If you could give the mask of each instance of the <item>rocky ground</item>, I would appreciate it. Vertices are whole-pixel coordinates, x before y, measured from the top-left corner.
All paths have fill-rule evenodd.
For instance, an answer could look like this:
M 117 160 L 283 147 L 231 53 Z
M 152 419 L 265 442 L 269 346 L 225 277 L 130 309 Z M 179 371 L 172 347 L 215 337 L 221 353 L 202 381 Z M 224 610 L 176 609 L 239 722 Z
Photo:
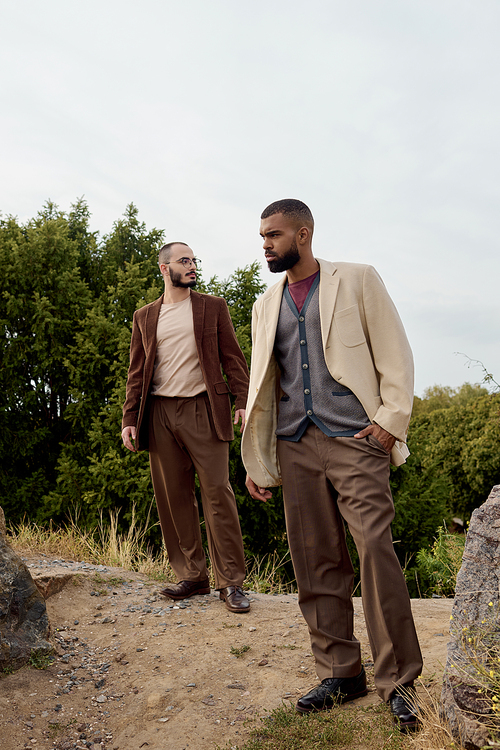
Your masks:
M 306 626 L 298 609 L 296 595 L 274 596 L 250 593 L 251 613 L 238 616 L 227 611 L 216 592 L 177 603 L 158 595 L 159 586 L 138 573 L 40 557 L 25 559 L 34 576 L 50 595 L 47 601 L 56 661 L 43 670 L 32 666 L 0 677 L 0 733 L 2 750 L 54 750 L 133 750 L 138 749 L 201 750 L 241 745 L 260 718 L 284 701 L 294 701 L 317 682 Z M 426 682 L 440 681 L 446 657 L 446 647 L 452 599 L 413 600 L 412 605 L 425 661 L 424 676 Z M 361 642 L 368 674 L 371 660 L 360 598 L 355 600 L 356 634 Z M 356 703 L 364 705 L 380 701 L 372 687 L 368 695 Z

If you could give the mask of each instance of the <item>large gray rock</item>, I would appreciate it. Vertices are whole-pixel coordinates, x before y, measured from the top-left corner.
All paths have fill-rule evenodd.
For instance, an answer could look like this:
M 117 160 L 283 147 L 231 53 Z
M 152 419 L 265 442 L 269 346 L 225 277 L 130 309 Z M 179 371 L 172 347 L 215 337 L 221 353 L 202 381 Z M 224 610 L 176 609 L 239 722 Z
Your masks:
M 498 676 L 499 664 L 493 662 L 492 651 L 497 661 L 500 651 L 499 587 L 500 567 L 500 485 L 496 485 L 492 490 L 486 502 L 473 512 L 466 541 L 462 565 L 457 577 L 456 590 L 450 625 L 451 639 L 448 644 L 448 652 L 442 691 L 442 713 L 449 723 L 454 736 L 461 741 L 466 750 L 477 750 L 487 745 L 489 736 L 500 736 L 500 719 L 492 709 L 492 693 L 488 684 L 488 673 L 492 667 Z
M 3 510 L 0 507 L 0 671 L 7 667 L 17 669 L 24 665 L 32 654 L 50 654 L 54 649 L 47 640 L 50 628 L 44 598 L 34 583 L 27 567 L 7 543 Z

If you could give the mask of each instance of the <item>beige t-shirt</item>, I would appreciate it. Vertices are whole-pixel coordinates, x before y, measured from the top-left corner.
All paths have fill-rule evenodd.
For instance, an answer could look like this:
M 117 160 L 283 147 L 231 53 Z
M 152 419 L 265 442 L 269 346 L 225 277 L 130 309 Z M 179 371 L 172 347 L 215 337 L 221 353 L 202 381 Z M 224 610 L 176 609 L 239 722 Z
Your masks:
M 151 392 L 153 396 L 172 396 L 189 397 L 194 396 L 206 390 L 199 362 L 195 340 L 191 296 L 181 302 L 170 304 L 162 304 L 157 325 L 157 345 Z

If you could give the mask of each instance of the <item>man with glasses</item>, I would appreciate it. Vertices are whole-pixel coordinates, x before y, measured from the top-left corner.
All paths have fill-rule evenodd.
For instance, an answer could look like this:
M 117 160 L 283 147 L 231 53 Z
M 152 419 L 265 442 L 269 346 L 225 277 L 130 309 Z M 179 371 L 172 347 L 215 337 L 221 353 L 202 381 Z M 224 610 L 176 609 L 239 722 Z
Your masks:
M 172 568 L 179 582 L 168 586 L 160 593 L 177 601 L 210 591 L 205 555 L 203 550 L 195 488 L 195 472 L 198 476 L 209 549 L 215 580 L 215 587 L 229 610 L 238 613 L 249 612 L 250 605 L 242 590 L 245 573 L 243 544 L 235 497 L 229 482 L 228 458 L 230 441 L 234 438 L 229 392 L 235 396 L 235 425 L 240 421 L 243 430 L 248 386 L 248 367 L 238 344 L 225 299 L 195 292 L 198 261 L 186 243 L 176 242 L 164 245 L 159 252 L 159 265 L 164 281 L 164 293 L 158 300 L 143 307 L 134 313 L 125 403 L 123 407 L 122 438 L 124 444 L 130 451 L 149 449 L 151 474 L 164 541 Z

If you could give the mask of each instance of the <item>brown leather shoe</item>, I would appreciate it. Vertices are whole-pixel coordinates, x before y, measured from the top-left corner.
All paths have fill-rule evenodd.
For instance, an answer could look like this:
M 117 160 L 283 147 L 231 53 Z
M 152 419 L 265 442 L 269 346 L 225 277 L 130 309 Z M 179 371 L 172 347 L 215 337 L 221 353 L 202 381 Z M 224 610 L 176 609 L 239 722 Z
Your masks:
M 182 581 L 176 584 L 170 584 L 164 589 L 159 592 L 163 596 L 168 597 L 174 600 L 182 600 L 197 595 L 209 594 L 210 592 L 209 580 L 207 578 L 201 581 Z
M 224 601 L 228 610 L 237 613 L 246 613 L 250 611 L 250 604 L 243 591 L 240 586 L 229 586 L 220 590 L 220 599 Z

